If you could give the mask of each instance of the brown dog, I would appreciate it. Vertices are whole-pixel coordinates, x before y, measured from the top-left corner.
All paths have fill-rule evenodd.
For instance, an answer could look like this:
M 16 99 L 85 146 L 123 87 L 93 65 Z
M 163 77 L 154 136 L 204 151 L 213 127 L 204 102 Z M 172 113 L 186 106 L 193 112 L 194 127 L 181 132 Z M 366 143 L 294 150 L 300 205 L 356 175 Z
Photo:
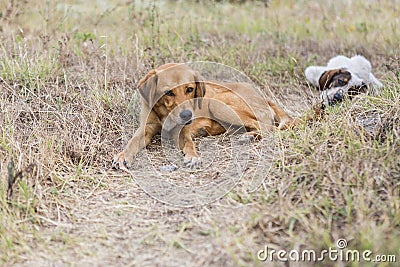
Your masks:
M 260 139 L 262 133 L 291 127 L 298 123 L 298 119 L 293 119 L 273 102 L 266 100 L 248 83 L 225 83 L 204 81 L 200 74 L 184 64 L 169 63 L 151 71 L 137 84 L 142 98 L 142 109 L 140 117 L 141 125 L 129 142 L 124 150 L 114 157 L 113 164 L 115 168 L 125 166 L 129 167 L 130 162 L 141 149 L 148 145 L 153 136 L 162 132 L 176 139 L 185 156 L 184 165 L 190 167 L 199 166 L 200 160 L 193 141 L 193 137 L 208 135 L 217 135 L 223 133 L 231 126 L 243 126 L 247 132 L 244 137 L 248 140 Z

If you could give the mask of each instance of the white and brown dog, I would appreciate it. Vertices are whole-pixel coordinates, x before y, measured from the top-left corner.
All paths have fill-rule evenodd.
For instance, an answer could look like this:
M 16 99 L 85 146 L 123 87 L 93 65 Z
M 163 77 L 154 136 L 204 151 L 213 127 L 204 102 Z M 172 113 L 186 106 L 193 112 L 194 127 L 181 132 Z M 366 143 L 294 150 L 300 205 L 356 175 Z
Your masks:
M 343 100 L 346 96 L 351 97 L 358 94 L 369 91 L 373 93 L 378 93 L 378 89 L 384 85 L 372 74 L 372 71 L 371 63 L 363 56 L 357 55 L 350 58 L 340 55 L 329 60 L 327 66 L 310 66 L 306 68 L 305 75 L 308 81 L 322 91 L 321 98 L 323 105 L 332 105 Z

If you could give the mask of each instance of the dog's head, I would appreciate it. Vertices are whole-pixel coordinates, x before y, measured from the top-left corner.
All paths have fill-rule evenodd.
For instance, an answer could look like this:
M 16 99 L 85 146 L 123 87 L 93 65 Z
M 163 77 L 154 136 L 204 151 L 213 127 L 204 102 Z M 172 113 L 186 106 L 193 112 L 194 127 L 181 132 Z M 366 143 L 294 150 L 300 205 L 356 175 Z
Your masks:
M 323 91 L 321 96 L 323 100 L 326 104 L 332 105 L 343 100 L 345 96 L 349 96 L 350 98 L 367 90 L 367 85 L 360 79 L 347 70 L 345 69 L 334 69 L 323 72 L 319 79 L 319 90 Z
M 186 125 L 191 123 L 194 117 L 194 109 L 202 107 L 202 99 L 205 94 L 205 85 L 203 79 L 198 72 L 191 69 L 188 65 L 184 64 L 169 63 L 161 66 L 158 68 L 150 71 L 138 84 L 139 91 L 145 102 L 159 117 L 162 122 L 168 116 L 170 127 L 172 128 L 177 125 Z

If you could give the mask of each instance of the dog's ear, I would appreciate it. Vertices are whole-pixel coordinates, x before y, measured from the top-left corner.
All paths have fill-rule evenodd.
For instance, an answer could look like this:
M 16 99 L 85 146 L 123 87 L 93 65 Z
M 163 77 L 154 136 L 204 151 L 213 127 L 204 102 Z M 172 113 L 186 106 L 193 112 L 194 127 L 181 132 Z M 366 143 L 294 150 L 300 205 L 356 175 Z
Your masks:
M 202 107 L 202 100 L 206 92 L 206 88 L 204 80 L 202 76 L 196 71 L 194 75 L 194 77 L 196 85 L 194 96 L 195 98 L 195 102 L 196 104 L 199 108 L 200 110 Z
M 335 87 L 341 87 L 347 85 L 348 83 L 351 79 L 351 73 L 348 71 L 344 69 L 336 69 L 332 70 L 329 70 L 324 72 L 319 79 L 319 90 L 324 90 Z
M 156 92 L 157 86 L 157 79 L 156 70 L 153 69 L 143 78 L 139 81 L 138 85 L 138 89 L 140 94 L 148 105 L 152 107 Z

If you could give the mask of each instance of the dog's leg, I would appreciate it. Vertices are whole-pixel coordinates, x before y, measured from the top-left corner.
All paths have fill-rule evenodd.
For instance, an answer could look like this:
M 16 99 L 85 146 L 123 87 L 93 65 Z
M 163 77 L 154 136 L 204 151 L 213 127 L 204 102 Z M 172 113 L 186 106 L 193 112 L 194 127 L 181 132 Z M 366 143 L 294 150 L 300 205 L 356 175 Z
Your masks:
M 217 135 L 224 133 L 226 130 L 221 124 L 216 121 L 206 117 L 195 118 L 195 121 L 189 125 L 184 127 L 180 133 L 179 138 L 179 147 L 183 152 L 185 156 L 184 161 L 184 165 L 191 168 L 200 167 L 202 162 L 200 157 L 197 152 L 193 138 L 202 136 Z
M 192 129 L 189 127 L 184 127 L 180 133 L 179 138 L 179 146 L 185 156 L 184 157 L 184 166 L 192 168 L 200 167 L 201 165 L 201 160 L 198 154 L 196 149 L 195 144 L 192 139 Z
M 257 121 L 255 120 L 251 120 L 251 119 L 244 122 L 244 126 L 246 129 L 246 133 L 243 134 L 240 140 L 240 143 L 249 143 L 255 141 L 259 141 L 263 138 L 262 136 L 262 132 Z
M 246 133 L 244 133 L 240 141 L 241 143 L 245 143 L 257 140 L 257 141 L 262 139 L 262 129 L 260 124 L 257 119 L 257 117 L 253 114 L 251 110 L 243 107 L 243 105 L 233 106 L 228 105 L 222 106 L 216 106 L 217 103 L 212 103 L 213 116 L 219 121 L 223 122 L 229 125 L 242 126 L 246 129 Z
M 271 109 L 274 114 L 275 119 L 278 124 L 277 129 L 280 130 L 286 130 L 294 128 L 294 127 L 302 122 L 303 121 L 299 118 L 293 118 L 288 115 L 283 109 L 273 102 L 271 101 L 267 101 Z
M 127 145 L 123 151 L 114 156 L 112 167 L 118 169 L 124 166 L 128 168 L 130 167 L 131 162 L 138 152 L 149 144 L 153 136 L 159 132 L 161 128 L 161 124 L 157 123 L 147 123 L 144 127 L 140 127 L 129 141 Z

